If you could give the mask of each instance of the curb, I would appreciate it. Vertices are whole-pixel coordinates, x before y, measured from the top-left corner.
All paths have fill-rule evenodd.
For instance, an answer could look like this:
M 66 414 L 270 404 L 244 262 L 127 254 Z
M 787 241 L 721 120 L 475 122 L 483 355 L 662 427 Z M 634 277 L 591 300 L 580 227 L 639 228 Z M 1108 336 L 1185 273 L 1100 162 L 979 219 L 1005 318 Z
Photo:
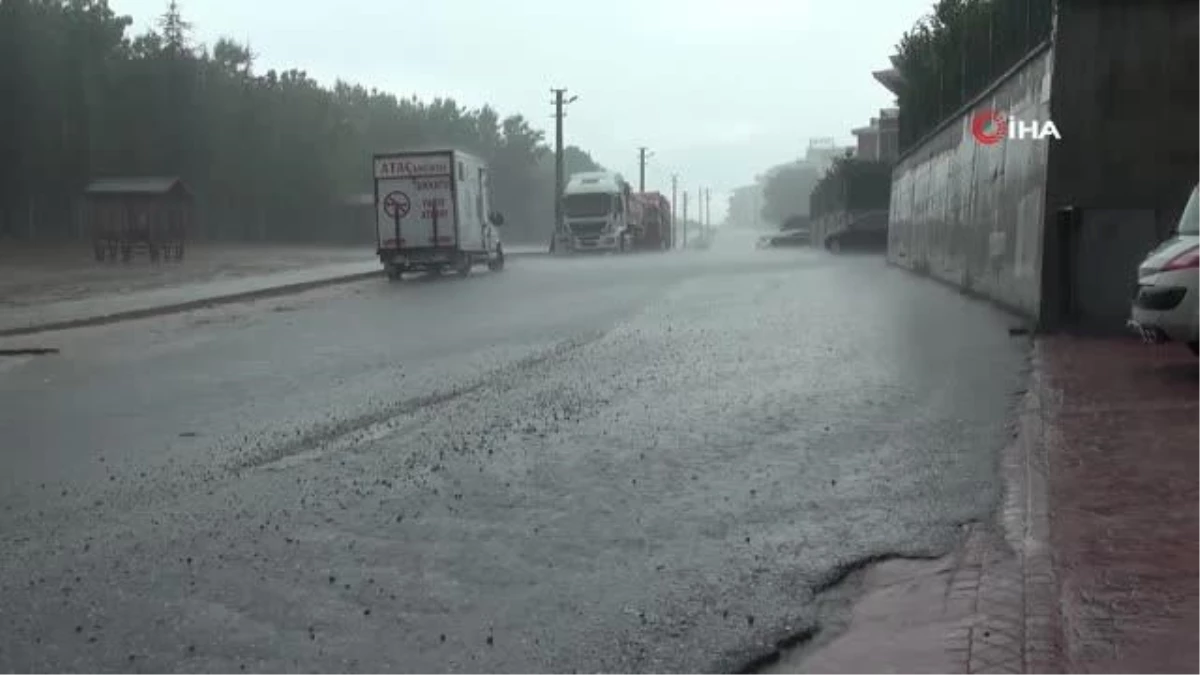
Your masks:
M 172 304 L 125 311 L 104 315 L 57 321 L 48 323 L 0 329 L 0 337 L 22 336 L 67 329 L 102 325 L 143 318 L 182 312 L 196 309 L 262 298 L 292 294 L 320 287 L 353 282 L 382 276 L 382 270 L 371 271 L 310 281 L 301 282 Z
M 973 616 L 948 637 L 946 647 L 961 659 L 962 672 L 999 672 L 1032 673 L 1064 672 L 1061 625 L 1058 613 L 1057 584 L 1049 538 L 1045 410 L 1046 400 L 1040 369 L 1038 345 L 1034 341 L 1026 367 L 1026 385 L 1017 402 L 1010 441 L 1000 453 L 1000 475 L 1003 488 L 999 508 L 988 527 L 977 527 L 960 551 L 961 558 L 949 596 L 951 601 L 966 602 L 973 610 Z
M 1023 310 L 986 294 L 978 289 L 964 286 L 926 270 L 918 269 L 896 261 L 885 251 L 885 263 L 887 267 L 893 268 L 907 273 L 918 278 L 930 281 L 970 299 L 988 304 L 1008 315 L 1016 321 L 1019 328 L 1040 332 L 1039 320 Z
M 371 271 L 289 284 L 153 307 L 118 312 L 102 315 L 8 328 L 0 328 L 0 337 L 15 337 L 75 328 L 95 326 L 176 313 L 207 307 L 256 299 L 297 293 L 319 287 L 353 282 L 381 276 L 384 272 L 380 269 Z M 505 254 L 509 257 L 528 257 L 550 255 L 544 251 L 519 251 Z
M 1018 410 L 1015 442 L 1002 454 L 1002 469 L 1008 478 L 1008 494 L 1003 512 L 1004 523 L 1010 546 L 1020 554 L 1023 602 L 1024 666 L 1026 672 L 1062 672 L 1068 666 L 1061 611 L 1060 586 L 1050 534 L 1050 462 L 1048 436 L 1053 433 L 1054 397 L 1047 387 L 1043 347 L 1041 340 L 1033 340 L 1028 362 L 1027 385 Z

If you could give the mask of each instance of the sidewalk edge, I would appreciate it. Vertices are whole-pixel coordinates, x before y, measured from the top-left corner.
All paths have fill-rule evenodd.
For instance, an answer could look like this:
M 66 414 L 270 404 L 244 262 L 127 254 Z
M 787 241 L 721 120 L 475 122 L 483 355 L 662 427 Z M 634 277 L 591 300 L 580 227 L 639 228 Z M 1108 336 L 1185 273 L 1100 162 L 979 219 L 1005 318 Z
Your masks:
M 1022 309 L 990 295 L 979 289 L 967 287 L 928 271 L 912 268 L 892 259 L 885 254 L 885 266 L 900 270 L 917 278 L 930 281 L 970 299 L 987 304 L 1008 315 L 1015 323 L 1015 327 L 1020 327 L 1033 332 L 1038 332 L 1041 328 L 1038 319 Z
M 23 336 L 75 328 L 103 325 L 188 311 L 195 309 L 256 299 L 297 293 L 320 287 L 354 282 L 383 275 L 381 269 L 308 281 L 299 282 L 182 302 L 100 315 L 11 328 L 0 328 L 0 337 Z
M 1003 516 L 1003 529 L 1011 547 L 1019 556 L 1022 591 L 1022 631 L 1023 635 L 1022 664 L 1024 672 L 1060 672 L 1064 664 L 1063 638 L 1058 596 L 1058 584 L 1049 532 L 1049 481 L 1048 434 L 1053 433 L 1053 392 L 1047 390 L 1040 340 L 1034 338 L 1027 366 L 1027 388 L 1021 400 L 1016 421 L 1016 439 L 1005 449 L 1004 462 L 1006 492 Z

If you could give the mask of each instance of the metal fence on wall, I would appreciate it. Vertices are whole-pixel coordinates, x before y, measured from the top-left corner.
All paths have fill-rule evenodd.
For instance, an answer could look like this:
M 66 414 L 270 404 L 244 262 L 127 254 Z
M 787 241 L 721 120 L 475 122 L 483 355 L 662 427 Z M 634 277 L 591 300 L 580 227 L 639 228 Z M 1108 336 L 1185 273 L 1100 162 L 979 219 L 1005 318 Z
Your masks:
M 899 147 L 901 154 L 917 143 L 1050 37 L 1053 22 L 1054 0 L 943 0 L 930 18 L 906 34 L 900 49 L 900 70 L 904 83 L 899 94 Z

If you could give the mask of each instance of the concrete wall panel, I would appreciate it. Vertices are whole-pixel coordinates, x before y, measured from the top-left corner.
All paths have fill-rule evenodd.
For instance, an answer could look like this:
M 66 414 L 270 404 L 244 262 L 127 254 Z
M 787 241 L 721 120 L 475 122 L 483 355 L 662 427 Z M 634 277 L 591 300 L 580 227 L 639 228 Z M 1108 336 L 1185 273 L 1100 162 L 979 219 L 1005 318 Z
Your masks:
M 899 161 L 894 172 L 888 255 L 892 262 L 981 293 L 1025 314 L 1036 315 L 1039 307 L 1040 242 L 1049 144 L 1055 141 L 1048 139 L 1005 140 L 990 146 L 979 143 L 970 131 L 973 111 L 992 107 L 1026 119 L 1049 120 L 1049 85 L 1053 63 L 1051 50 L 1045 47 L 970 108 L 954 118 Z

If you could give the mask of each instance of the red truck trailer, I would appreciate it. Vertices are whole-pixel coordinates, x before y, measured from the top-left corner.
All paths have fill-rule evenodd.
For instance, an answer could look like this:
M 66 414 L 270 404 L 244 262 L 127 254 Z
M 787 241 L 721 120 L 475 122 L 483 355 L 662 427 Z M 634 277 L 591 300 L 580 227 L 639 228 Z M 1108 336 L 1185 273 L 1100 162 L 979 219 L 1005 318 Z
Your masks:
M 638 221 L 633 233 L 633 249 L 638 250 L 651 250 L 664 251 L 672 248 L 671 217 L 670 202 L 661 193 L 655 192 L 634 193 L 633 198 L 637 203 L 639 214 Z

